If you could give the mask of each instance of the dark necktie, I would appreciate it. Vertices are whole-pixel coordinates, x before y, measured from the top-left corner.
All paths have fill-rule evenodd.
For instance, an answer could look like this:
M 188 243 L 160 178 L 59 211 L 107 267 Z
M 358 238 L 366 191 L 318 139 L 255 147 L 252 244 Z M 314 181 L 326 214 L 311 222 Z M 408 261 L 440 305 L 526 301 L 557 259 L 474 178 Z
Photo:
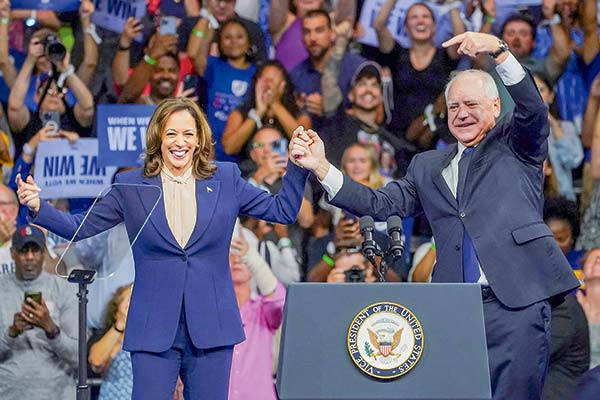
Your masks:
M 473 243 L 465 227 L 463 235 L 463 282 L 477 282 L 480 276 L 479 265 Z M 457 200 L 459 205 L 459 209 L 462 209 L 461 204 L 466 176 L 472 155 L 473 146 L 465 148 L 459 161 L 458 168 Z

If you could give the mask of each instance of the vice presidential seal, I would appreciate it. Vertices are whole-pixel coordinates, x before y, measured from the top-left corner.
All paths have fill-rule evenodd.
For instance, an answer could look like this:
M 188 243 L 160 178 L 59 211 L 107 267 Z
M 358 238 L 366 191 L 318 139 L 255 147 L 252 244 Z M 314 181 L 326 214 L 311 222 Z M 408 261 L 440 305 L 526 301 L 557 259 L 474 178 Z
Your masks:
M 353 361 L 360 370 L 373 377 L 381 379 L 389 379 L 396 378 L 407 373 L 418 363 L 423 351 L 424 338 L 420 322 L 411 311 L 399 304 L 388 302 L 381 302 L 370 305 L 359 312 L 352 321 L 348 329 L 347 342 L 348 351 Z

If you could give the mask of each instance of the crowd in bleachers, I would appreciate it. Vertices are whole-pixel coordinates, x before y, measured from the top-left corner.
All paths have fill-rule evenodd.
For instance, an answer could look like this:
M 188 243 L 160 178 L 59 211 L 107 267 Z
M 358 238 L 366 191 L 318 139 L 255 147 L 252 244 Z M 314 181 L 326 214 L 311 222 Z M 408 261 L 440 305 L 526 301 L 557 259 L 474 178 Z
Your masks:
M 466 31 L 490 32 L 505 41 L 516 58 L 530 70 L 549 111 L 548 157 L 544 165 L 545 220 L 583 286 L 553 310 L 551 358 L 543 399 L 569 399 L 594 383 L 593 368 L 600 365 L 600 80 L 600 44 L 597 0 L 545 0 L 541 1 L 445 0 L 421 2 L 399 0 L 147 0 L 143 18 L 127 17 L 118 33 L 92 22 L 98 1 L 82 0 L 77 11 L 17 10 L 9 0 L 0 0 L 0 161 L 4 178 L 0 188 L 0 289 L 0 399 L 75 399 L 76 325 L 76 293 L 57 274 L 55 266 L 64 271 L 77 266 L 115 265 L 110 276 L 90 286 L 89 365 L 102 399 L 127 399 L 131 392 L 131 367 L 128 353 L 121 349 L 133 276 L 132 260 L 115 257 L 122 237 L 113 232 L 93 243 L 66 252 L 65 240 L 27 224 L 27 210 L 16 199 L 16 175 L 32 175 L 39 143 L 63 139 L 75 144 L 81 138 L 106 136 L 96 125 L 98 104 L 157 104 L 169 97 L 191 97 L 202 107 L 212 130 L 215 160 L 236 162 L 249 182 L 273 194 L 279 190 L 287 166 L 289 141 L 298 125 L 316 130 L 323 139 L 330 162 L 355 180 L 376 189 L 404 175 L 412 158 L 420 152 L 443 148 L 455 142 L 447 127 L 444 89 L 454 71 L 472 68 L 485 69 L 500 81 L 486 53 L 473 61 L 459 55 L 456 47 L 441 48 L 442 41 Z M 296 224 L 285 226 L 240 216 L 230 257 L 231 272 L 248 340 L 234 351 L 229 398 L 251 400 L 277 399 L 273 382 L 286 285 L 297 281 L 320 282 L 377 281 L 377 274 L 358 250 L 362 239 L 357 217 L 328 204 L 320 184 L 310 178 Z M 406 254 L 387 271 L 387 282 L 430 281 L 437 249 L 425 216 L 403 220 Z M 73 213 L 88 210 L 94 198 L 51 199 L 57 207 Z M 22 300 L 31 280 L 45 279 L 44 301 Z M 512 111 L 511 95 L 499 84 L 503 115 Z M 385 248 L 387 241 L 385 224 L 378 226 L 373 238 Z M 174 398 L 183 398 L 180 381 Z M 20 315 L 28 315 L 41 316 L 36 322 Z M 363 10 L 378 5 L 370 15 Z

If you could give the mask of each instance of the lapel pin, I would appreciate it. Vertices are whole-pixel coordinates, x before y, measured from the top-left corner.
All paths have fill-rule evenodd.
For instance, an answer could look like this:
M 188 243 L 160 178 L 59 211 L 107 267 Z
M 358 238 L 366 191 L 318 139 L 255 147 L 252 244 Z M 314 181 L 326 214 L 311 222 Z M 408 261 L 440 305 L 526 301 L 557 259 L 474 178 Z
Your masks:
M 211 188 L 207 186 L 206 189 L 207 192 L 210 193 L 213 191 L 212 188 Z

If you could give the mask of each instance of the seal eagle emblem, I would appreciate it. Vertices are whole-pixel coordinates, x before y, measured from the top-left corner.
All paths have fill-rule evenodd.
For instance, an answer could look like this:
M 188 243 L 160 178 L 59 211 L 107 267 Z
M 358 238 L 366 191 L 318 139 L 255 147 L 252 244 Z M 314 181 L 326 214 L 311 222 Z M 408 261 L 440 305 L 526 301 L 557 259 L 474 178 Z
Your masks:
M 366 307 L 355 316 L 349 326 L 347 338 L 348 351 L 355 365 L 365 374 L 380 379 L 393 379 L 405 374 L 415 367 L 419 361 L 424 348 L 424 336 L 421 324 L 415 315 L 408 309 L 400 304 L 389 302 L 379 302 Z

